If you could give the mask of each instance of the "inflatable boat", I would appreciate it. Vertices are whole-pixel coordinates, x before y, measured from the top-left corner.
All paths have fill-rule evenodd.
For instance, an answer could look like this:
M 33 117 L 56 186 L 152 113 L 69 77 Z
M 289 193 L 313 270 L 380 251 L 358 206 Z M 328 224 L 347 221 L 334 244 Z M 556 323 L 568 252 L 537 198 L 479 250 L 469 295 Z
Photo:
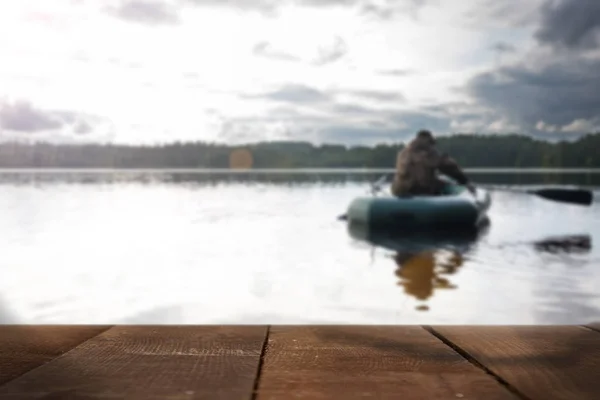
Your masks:
M 396 197 L 389 194 L 377 197 L 358 197 L 351 202 L 346 213 L 346 218 L 349 223 L 359 223 L 366 226 L 413 230 L 438 228 L 443 229 L 468 228 L 477 226 L 487 218 L 487 212 L 491 204 L 490 192 L 478 187 L 475 194 L 471 193 L 466 187 L 448 181 L 442 194 L 435 196 L 426 196 Z

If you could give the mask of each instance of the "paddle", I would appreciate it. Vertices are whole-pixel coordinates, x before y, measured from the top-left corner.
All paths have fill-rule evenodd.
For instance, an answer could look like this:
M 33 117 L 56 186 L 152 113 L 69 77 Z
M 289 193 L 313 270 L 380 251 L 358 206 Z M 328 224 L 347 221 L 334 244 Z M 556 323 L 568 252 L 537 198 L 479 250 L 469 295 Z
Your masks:
M 581 189 L 571 189 L 549 188 L 545 189 L 531 190 L 523 192 L 524 191 L 510 190 L 504 190 L 507 191 L 522 193 L 533 194 L 545 199 L 561 202 L 582 205 L 591 205 L 593 197 L 592 191 Z
M 593 194 L 590 190 L 580 189 L 548 188 L 533 190 L 525 190 L 527 191 L 504 188 L 495 188 L 491 190 L 498 190 L 516 193 L 527 194 L 532 194 L 548 200 L 579 205 L 591 205 L 593 198 Z M 382 189 L 379 186 L 387 180 L 388 175 L 384 175 L 371 185 L 371 193 L 373 194 Z M 339 220 L 347 220 L 347 215 L 345 214 L 338 217 Z

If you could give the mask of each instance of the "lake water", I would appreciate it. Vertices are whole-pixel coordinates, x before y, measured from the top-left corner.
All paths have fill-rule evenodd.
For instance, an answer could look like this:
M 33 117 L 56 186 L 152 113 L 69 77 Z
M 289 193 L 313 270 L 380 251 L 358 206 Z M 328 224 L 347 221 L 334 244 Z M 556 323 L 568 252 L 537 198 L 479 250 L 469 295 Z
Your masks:
M 310 171 L 305 173 L 169 173 L 151 172 L 37 173 L 4 171 L 0 173 L 0 237 L 4 240 L 0 257 L 0 311 L 2 322 L 35 323 L 119 323 L 364 324 L 554 324 L 600 322 L 600 204 L 585 207 L 549 201 L 531 195 L 492 190 L 491 226 L 463 248 L 435 247 L 418 252 L 379 246 L 352 237 L 345 222 L 336 220 L 355 196 L 368 194 L 369 182 L 379 177 L 376 173 Z M 473 173 L 474 180 L 484 186 L 522 188 L 526 185 L 575 185 L 591 187 L 599 199 L 600 175 L 594 171 L 586 173 Z M 554 248 L 538 242 L 560 236 L 583 240 L 586 246 Z

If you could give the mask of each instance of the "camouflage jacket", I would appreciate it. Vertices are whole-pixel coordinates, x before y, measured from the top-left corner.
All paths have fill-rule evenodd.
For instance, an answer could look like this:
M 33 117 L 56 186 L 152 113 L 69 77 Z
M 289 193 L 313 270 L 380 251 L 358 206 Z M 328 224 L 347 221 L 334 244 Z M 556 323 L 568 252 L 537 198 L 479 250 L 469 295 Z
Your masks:
M 446 154 L 443 154 L 438 151 L 434 144 L 416 138 L 411 142 L 402 150 L 398 154 L 396 162 L 396 171 L 391 189 L 393 194 L 397 196 L 418 195 L 432 195 L 439 194 L 442 183 L 437 176 L 437 171 L 455 180 L 460 184 L 465 184 L 469 183 L 468 179 L 455 161 Z

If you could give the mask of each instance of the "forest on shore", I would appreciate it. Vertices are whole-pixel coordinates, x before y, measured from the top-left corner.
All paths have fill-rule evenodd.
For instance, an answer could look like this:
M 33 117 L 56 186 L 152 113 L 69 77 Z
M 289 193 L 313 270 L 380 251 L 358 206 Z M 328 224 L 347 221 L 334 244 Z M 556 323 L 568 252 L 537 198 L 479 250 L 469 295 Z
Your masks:
M 398 151 L 404 146 L 400 143 L 371 146 L 348 146 L 337 144 L 314 145 L 307 142 L 295 142 L 279 141 L 254 143 L 240 146 L 198 142 L 176 143 L 157 146 L 110 145 L 101 144 L 59 145 L 45 143 L 24 144 L 13 142 L 0 144 L 0 168 L 392 168 Z M 549 142 L 522 135 L 493 135 L 459 134 L 438 138 L 438 147 L 452 156 L 464 167 L 535 168 L 600 168 L 600 133 L 593 133 L 573 141 Z

